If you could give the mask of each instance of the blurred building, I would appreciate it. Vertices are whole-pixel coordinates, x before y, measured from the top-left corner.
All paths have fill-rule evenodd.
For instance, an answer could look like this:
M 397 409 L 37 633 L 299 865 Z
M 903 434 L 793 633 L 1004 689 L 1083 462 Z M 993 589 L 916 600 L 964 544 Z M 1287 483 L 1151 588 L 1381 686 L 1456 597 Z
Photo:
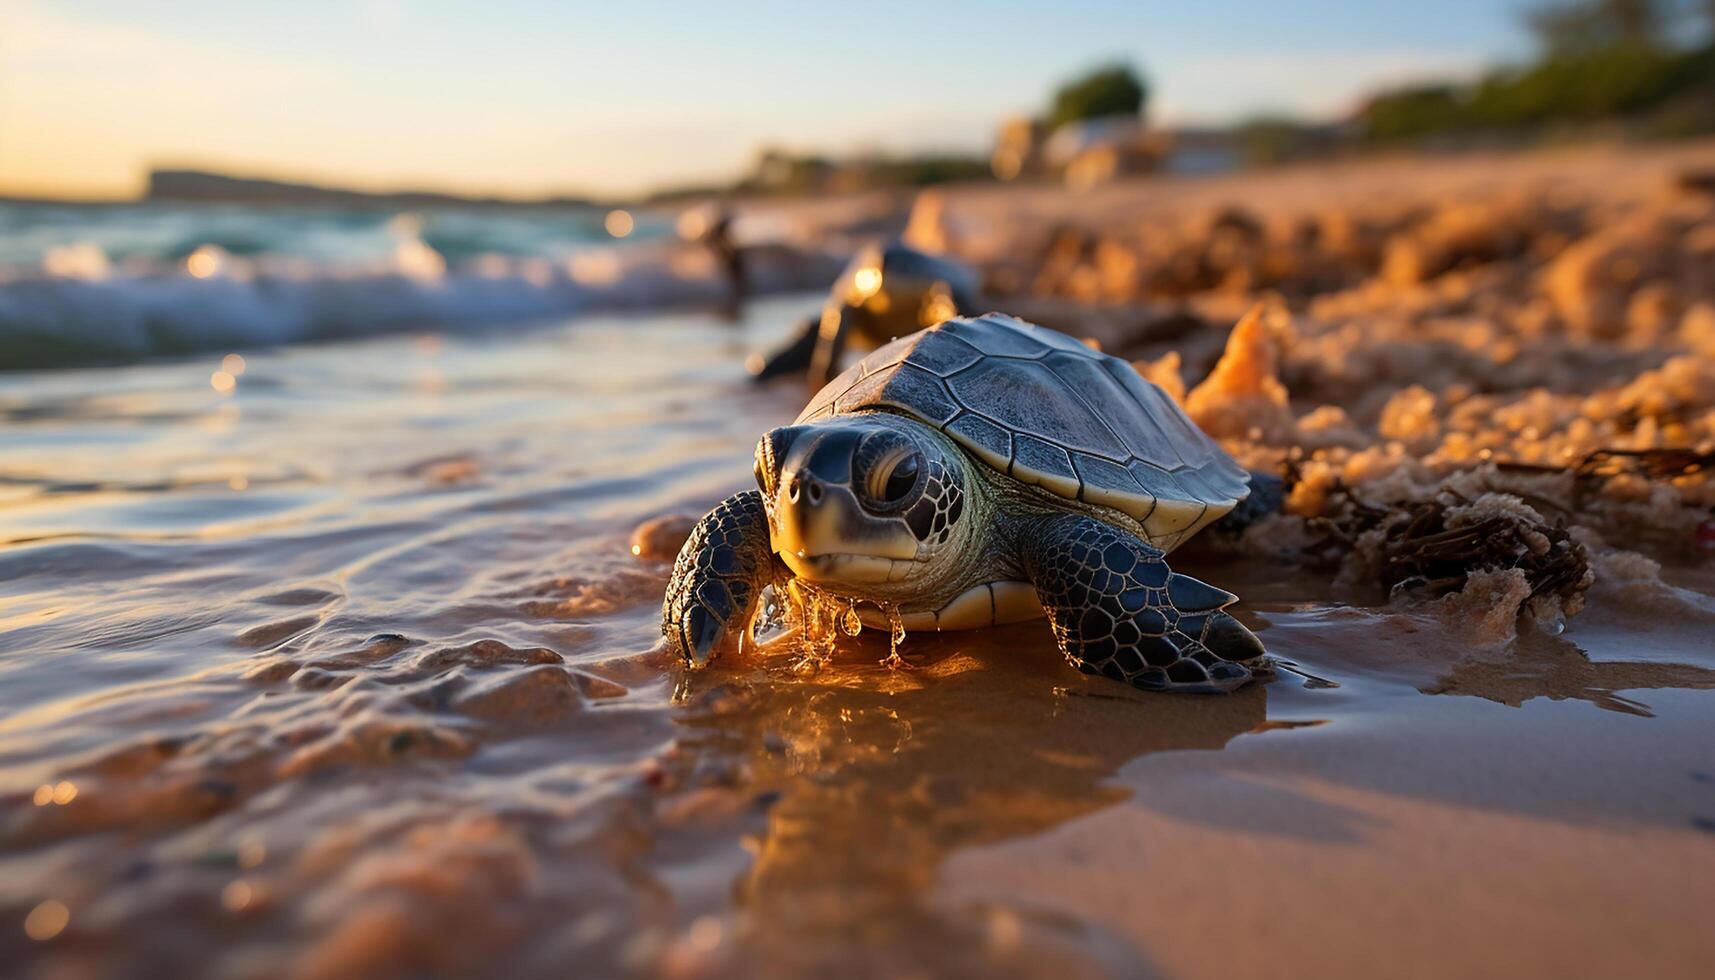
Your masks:
M 994 174 L 1001 179 L 1037 176 L 1058 176 L 1074 189 L 1085 189 L 1121 177 L 1161 171 L 1173 148 L 1171 133 L 1150 129 L 1136 116 L 1113 116 L 1073 121 L 1051 131 L 1040 121 L 1026 117 L 1009 118 L 999 129 L 991 161 Z
M 1000 180 L 1010 180 L 1021 177 L 1039 176 L 1046 171 L 1042 150 L 1047 133 L 1046 125 L 1036 118 L 1022 115 L 1004 119 L 997 132 L 995 147 L 991 156 L 991 170 Z
M 1231 129 L 1206 129 L 1180 128 L 1172 131 L 1168 137 L 1169 147 L 1162 165 L 1163 171 L 1179 174 L 1207 174 L 1222 173 L 1237 169 L 1247 163 L 1247 152 L 1243 135 Z
M 1115 116 L 1070 122 L 1056 129 L 1044 145 L 1043 152 L 1049 166 L 1061 174 L 1067 185 L 1074 189 L 1085 189 L 1105 183 L 1119 177 L 1155 172 L 1160 169 L 1171 145 L 1171 138 L 1162 131 L 1152 130 L 1136 117 Z

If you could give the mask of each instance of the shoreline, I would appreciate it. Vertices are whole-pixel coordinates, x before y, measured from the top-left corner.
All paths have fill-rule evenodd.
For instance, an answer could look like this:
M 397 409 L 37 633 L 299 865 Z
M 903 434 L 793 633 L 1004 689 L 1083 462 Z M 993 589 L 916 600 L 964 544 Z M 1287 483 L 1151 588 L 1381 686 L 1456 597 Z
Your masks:
M 907 670 L 883 666 L 890 638 L 866 628 L 823 663 L 773 648 L 687 674 L 655 649 L 669 562 L 632 556 L 631 529 L 749 487 L 756 438 L 802 409 L 801 385 L 752 386 L 741 361 L 809 312 L 798 296 L 759 300 L 732 322 L 710 314 L 556 317 L 532 329 L 272 347 L 230 364 L 160 359 L 103 371 L 7 373 L 1 554 L 0 959 L 27 975 L 212 972 L 240 978 L 592 973 L 670 978 L 930 973 L 1004 977 L 1318 975 L 1706 976 L 1715 964 L 1704 911 L 1715 899 L 1714 574 L 1698 537 L 1711 504 L 1708 467 L 1657 452 L 1715 443 L 1715 394 L 1694 277 L 1715 202 L 1662 187 L 1664 157 L 1613 187 L 1635 203 L 1453 200 L 1394 219 L 1349 214 L 1349 238 L 1300 238 L 1284 191 L 1281 223 L 1216 213 L 1126 222 L 1044 253 L 1056 220 L 1015 220 L 1000 201 L 943 199 L 944 230 L 1020 256 L 1014 303 L 1032 303 L 1135 363 L 1247 465 L 1290 474 L 1289 508 L 1231 542 L 1206 533 L 1173 554 L 1174 567 L 1242 597 L 1232 610 L 1289 668 L 1226 697 L 1141 693 L 1070 668 L 1043 623 L 906 637 Z M 1478 555 L 1391 573 L 1383 543 L 1413 538 L 1385 519 L 1403 513 L 1482 546 Z M 1548 274 L 1562 258 L 1632 258 L 1648 276 Z M 1305 189 L 1298 212 L 1341 226 Z M 1584 163 L 1592 187 L 1625 160 Z M 1622 453 L 1583 473 L 1590 449 Z

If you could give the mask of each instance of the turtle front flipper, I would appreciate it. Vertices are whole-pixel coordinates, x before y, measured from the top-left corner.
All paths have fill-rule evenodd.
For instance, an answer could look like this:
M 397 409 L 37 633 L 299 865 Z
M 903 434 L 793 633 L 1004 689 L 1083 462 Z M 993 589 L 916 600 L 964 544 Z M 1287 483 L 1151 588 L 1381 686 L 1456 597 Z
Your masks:
M 763 498 L 757 490 L 750 490 L 728 497 L 696 524 L 678 555 L 664 601 L 662 631 L 667 647 L 691 667 L 701 667 L 720 654 L 737 649 L 753 618 L 762 592 L 777 574 L 777 561 L 773 556 Z
M 1237 600 L 1233 595 L 1188 576 L 1172 572 L 1160 550 L 1130 533 L 1083 515 L 1064 515 L 1043 521 L 1024 535 L 1020 556 L 1065 657 L 1081 671 L 1106 676 L 1146 690 L 1229 691 L 1247 682 L 1265 650 L 1256 636 L 1221 609 Z
M 847 342 L 854 330 L 863 330 L 868 324 L 868 316 L 861 308 L 848 304 L 829 303 L 818 325 L 818 339 L 808 368 L 808 379 L 811 387 L 816 390 L 828 384 L 840 371 L 840 362 Z
M 817 317 L 807 319 L 792 337 L 766 357 L 751 356 L 758 358 L 751 366 L 751 379 L 756 382 L 765 382 L 786 374 L 800 374 L 807 371 L 813 359 L 820 340 L 821 319 Z

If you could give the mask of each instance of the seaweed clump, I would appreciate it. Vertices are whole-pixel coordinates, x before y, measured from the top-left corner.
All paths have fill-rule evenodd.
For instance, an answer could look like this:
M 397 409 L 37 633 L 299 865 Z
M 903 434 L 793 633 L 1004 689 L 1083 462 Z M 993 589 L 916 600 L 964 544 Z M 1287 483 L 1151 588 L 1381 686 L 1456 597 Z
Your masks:
M 1443 610 L 1461 619 L 1475 613 L 1480 631 L 1490 631 L 1482 623 L 1492 620 L 1497 633 L 1509 632 L 1511 621 L 1523 612 L 1552 634 L 1560 632 L 1566 620 L 1582 609 L 1595 576 L 1587 549 L 1560 518 L 1551 522 L 1517 495 L 1489 491 L 1471 497 L 1449 487 L 1431 498 L 1379 506 L 1364 501 L 1340 483 L 1329 492 L 1325 514 L 1305 522 L 1313 540 L 1307 556 L 1325 568 L 1338 570 L 1342 586 L 1378 590 L 1391 601 L 1444 600 Z M 1288 487 L 1295 483 L 1295 467 L 1288 466 Z

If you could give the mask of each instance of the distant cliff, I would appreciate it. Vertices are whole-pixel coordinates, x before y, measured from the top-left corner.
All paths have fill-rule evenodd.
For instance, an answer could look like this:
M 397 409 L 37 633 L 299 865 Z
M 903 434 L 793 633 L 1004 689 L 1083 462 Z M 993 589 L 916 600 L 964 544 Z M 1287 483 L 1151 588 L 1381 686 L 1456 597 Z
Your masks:
M 598 206 L 597 202 L 585 198 L 562 197 L 527 199 L 472 197 L 425 191 L 405 191 L 380 193 L 268 179 L 235 176 L 205 171 L 182 169 L 157 169 L 150 172 L 144 200 L 164 202 L 220 202 L 253 204 L 388 209 L 442 206 L 491 207 L 542 207 L 581 208 Z

